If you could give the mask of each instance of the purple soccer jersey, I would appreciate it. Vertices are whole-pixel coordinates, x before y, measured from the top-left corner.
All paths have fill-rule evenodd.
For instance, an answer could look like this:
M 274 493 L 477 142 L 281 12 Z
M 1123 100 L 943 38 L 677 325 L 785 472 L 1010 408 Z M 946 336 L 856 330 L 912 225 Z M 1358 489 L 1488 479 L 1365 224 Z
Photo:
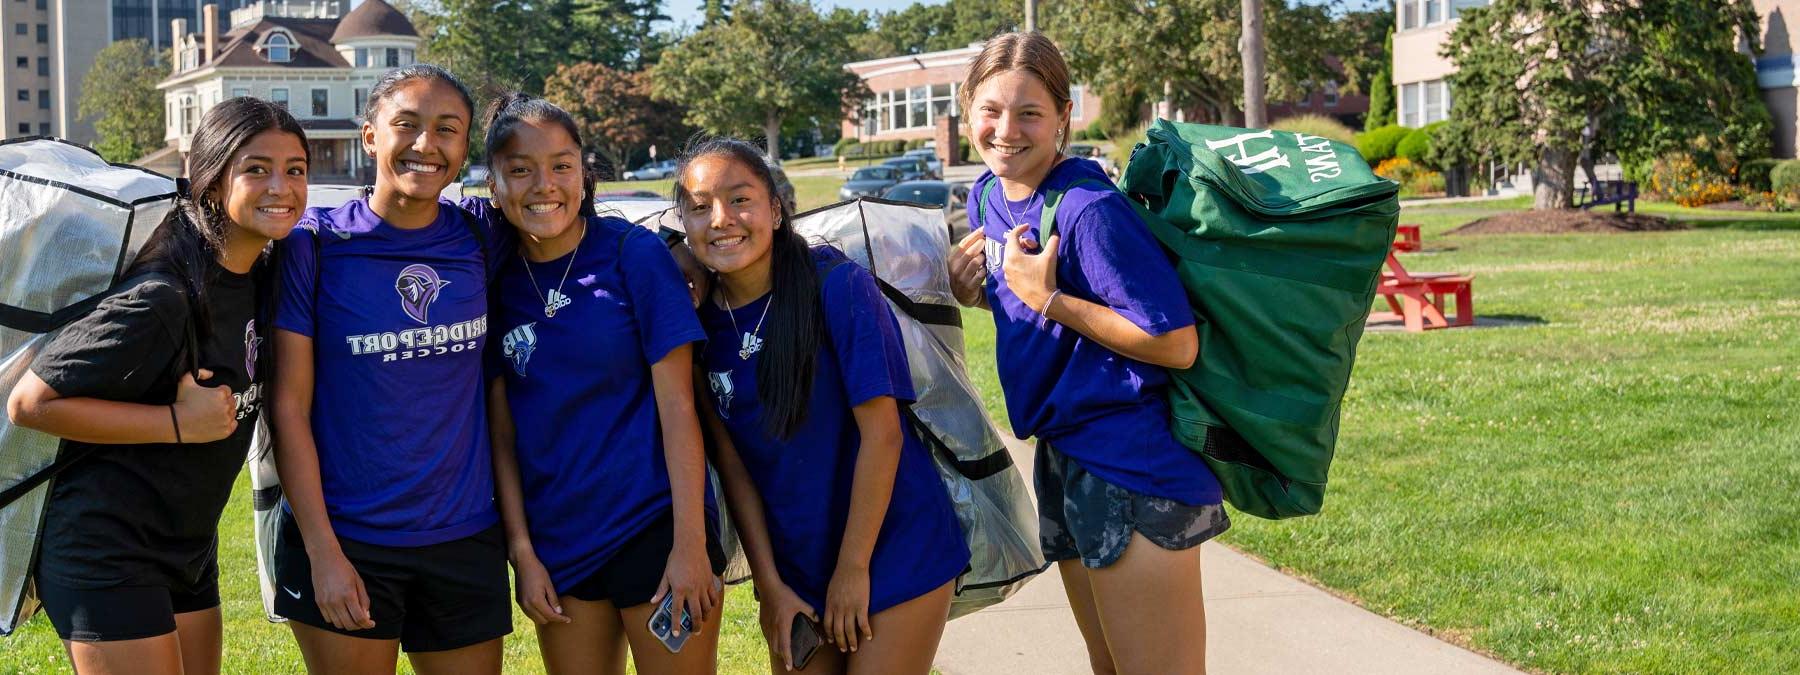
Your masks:
M 710 394 L 763 500 L 775 560 L 784 582 L 813 607 L 822 607 L 848 517 L 861 439 L 852 408 L 885 395 L 904 403 L 914 396 L 905 349 L 896 321 L 873 276 L 834 248 L 818 247 L 825 332 L 821 340 L 807 418 L 789 439 L 768 435 L 756 387 L 761 349 L 742 357 L 746 335 L 770 301 L 767 295 L 734 310 L 735 319 L 708 301 L 700 314 L 709 338 L 703 357 Z M 961 574 L 971 558 L 960 525 L 925 447 L 901 416 L 903 442 L 890 502 L 870 560 L 870 615 L 930 591 Z M 764 331 L 792 329 L 770 324 Z
M 499 521 L 495 510 L 482 371 L 487 325 L 486 254 L 465 219 L 472 217 L 452 203 L 441 202 L 437 221 L 414 231 L 396 228 L 377 217 L 363 198 L 333 209 L 309 209 L 282 247 L 276 327 L 313 338 L 315 385 L 311 418 L 327 510 L 337 535 L 382 546 L 423 546 L 471 536 Z
M 1172 263 L 1121 193 L 1108 189 L 1069 186 L 1086 178 L 1110 182 L 1096 163 L 1073 157 L 1059 163 L 1027 200 L 1010 203 L 997 183 L 980 209 L 968 209 L 972 227 L 983 231 L 988 275 L 985 292 L 996 324 L 997 366 L 1013 431 L 1021 439 L 1034 436 L 1047 440 L 1094 475 L 1132 491 L 1192 505 L 1220 503 L 1220 486 L 1199 455 L 1177 442 L 1171 430 L 1166 392 L 1170 378 L 1163 368 L 1127 358 L 1065 326 L 1044 320 L 1009 289 L 1002 269 L 1006 233 L 1016 225 L 1028 225 L 1027 239 L 1037 240 L 1044 191 L 1066 190 L 1057 210 L 1055 234 L 1059 237 L 1056 281 L 1063 294 L 1107 306 L 1153 336 L 1195 324 Z M 976 191 L 998 178 L 986 172 L 978 179 Z
M 505 377 L 508 406 L 515 430 L 516 456 L 528 529 L 536 554 L 560 589 L 591 577 L 631 540 L 672 510 L 671 488 L 650 367 L 681 346 L 705 339 L 683 278 L 665 244 L 648 231 L 619 218 L 588 218 L 587 231 L 571 256 L 534 264 L 511 254 L 501 268 L 493 316 L 502 349 L 490 351 L 490 373 Z M 545 293 L 555 292 L 567 300 L 549 317 L 545 312 Z M 550 282 L 568 270 L 567 282 Z M 545 281 L 562 285 L 538 289 Z

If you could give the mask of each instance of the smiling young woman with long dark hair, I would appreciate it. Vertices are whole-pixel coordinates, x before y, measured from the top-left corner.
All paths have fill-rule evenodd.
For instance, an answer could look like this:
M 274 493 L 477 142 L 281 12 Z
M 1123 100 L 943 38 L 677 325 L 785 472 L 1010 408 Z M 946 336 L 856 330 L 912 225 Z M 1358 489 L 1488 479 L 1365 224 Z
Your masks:
M 259 309 L 268 242 L 288 236 L 306 202 L 308 157 L 304 131 L 284 109 L 253 98 L 233 98 L 215 105 L 200 119 L 187 162 L 192 188 L 154 234 L 126 274 L 126 284 L 53 338 L 10 394 L 7 411 L 14 423 L 67 439 L 71 446 L 97 446 L 55 479 L 47 505 L 36 582 L 41 600 L 79 673 L 201 674 L 219 672 L 222 640 L 216 540 L 218 522 L 249 446 L 268 369 L 261 342 L 269 330 Z
M 914 396 L 900 329 L 872 274 L 830 247 L 813 248 L 795 232 L 768 165 L 757 150 L 742 141 L 723 139 L 700 143 L 681 160 L 676 177 L 676 202 L 694 255 L 718 277 L 700 310 L 709 339 L 701 357 L 717 468 L 752 568 L 775 673 L 795 663 L 789 640 L 794 620 L 817 620 L 823 637 L 838 648 L 820 650 L 803 672 L 927 673 L 946 622 L 955 580 L 971 557 L 948 498 L 921 441 L 912 433 L 899 407 Z
M 705 338 L 676 262 L 656 235 L 623 219 L 594 215 L 592 179 L 582 170 L 580 133 L 571 115 L 547 101 L 514 92 L 496 100 L 485 117 L 493 205 L 520 242 L 518 255 L 507 255 L 496 282 L 494 329 L 502 341 L 489 385 L 496 482 L 521 609 L 536 623 L 540 649 L 548 672 L 623 673 L 627 650 L 638 672 L 646 675 L 709 674 L 716 670 L 724 557 L 708 492 L 706 468 L 692 385 L 693 344 Z M 695 628 L 677 653 L 665 647 L 647 626 L 665 595 L 674 595 L 675 616 L 688 612 Z

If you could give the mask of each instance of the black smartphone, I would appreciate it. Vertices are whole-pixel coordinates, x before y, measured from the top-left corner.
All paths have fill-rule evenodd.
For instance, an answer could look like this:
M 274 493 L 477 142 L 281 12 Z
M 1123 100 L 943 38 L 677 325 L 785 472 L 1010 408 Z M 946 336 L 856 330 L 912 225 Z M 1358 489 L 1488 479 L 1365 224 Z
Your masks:
M 681 612 L 680 635 L 672 635 L 675 593 L 668 593 L 663 599 L 657 609 L 649 619 L 648 626 L 651 633 L 656 637 L 673 653 L 678 653 L 693 632 L 693 624 L 690 616 L 683 608 Z
M 804 614 L 795 614 L 790 631 L 790 652 L 794 669 L 803 670 L 824 642 L 822 631 L 816 623 Z

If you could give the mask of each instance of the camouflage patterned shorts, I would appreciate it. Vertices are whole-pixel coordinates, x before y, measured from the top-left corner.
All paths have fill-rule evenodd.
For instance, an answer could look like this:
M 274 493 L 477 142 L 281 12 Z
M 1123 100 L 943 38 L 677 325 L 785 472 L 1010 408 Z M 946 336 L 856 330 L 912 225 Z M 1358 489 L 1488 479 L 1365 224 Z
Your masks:
M 1190 549 L 1228 530 L 1230 523 L 1222 504 L 1190 506 L 1168 499 L 1139 494 L 1102 480 L 1041 440 L 1036 449 L 1035 478 L 1040 520 L 1040 537 L 1045 558 L 1052 562 L 1079 558 L 1085 567 L 1097 570 L 1114 564 L 1124 553 L 1134 531 L 1168 551 Z

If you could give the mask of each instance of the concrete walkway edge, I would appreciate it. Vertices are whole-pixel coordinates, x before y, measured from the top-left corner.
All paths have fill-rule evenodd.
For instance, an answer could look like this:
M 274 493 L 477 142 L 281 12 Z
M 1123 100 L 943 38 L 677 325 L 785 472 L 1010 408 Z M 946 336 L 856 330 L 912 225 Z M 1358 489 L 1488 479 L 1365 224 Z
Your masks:
M 1208 668 L 1210 673 L 1291 675 L 1307 673 L 1404 675 L 1445 673 L 1508 674 L 1520 672 L 1500 662 L 1440 640 L 1369 611 L 1217 543 L 1208 543 L 1202 547 L 1203 584 L 1207 611 Z M 1039 675 L 1074 675 L 1090 672 L 1087 652 L 1068 605 L 1059 576 L 1053 567 L 1005 602 L 948 624 L 935 664 L 943 675 L 978 675 L 1024 673 Z M 1029 481 L 1033 453 L 1019 442 L 1008 447 Z

